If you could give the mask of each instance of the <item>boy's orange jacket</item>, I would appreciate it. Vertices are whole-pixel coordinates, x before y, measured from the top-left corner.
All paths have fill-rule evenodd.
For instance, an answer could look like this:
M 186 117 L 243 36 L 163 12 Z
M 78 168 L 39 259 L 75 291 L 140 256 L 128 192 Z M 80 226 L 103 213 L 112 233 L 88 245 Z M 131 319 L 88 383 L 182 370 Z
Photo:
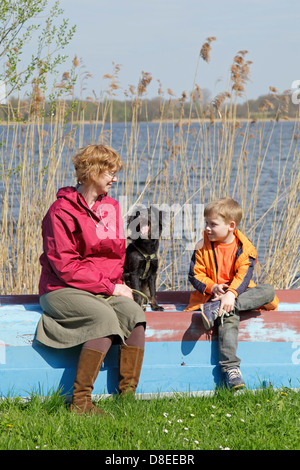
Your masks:
M 204 239 L 200 241 L 197 245 L 191 260 L 189 275 L 189 280 L 196 290 L 191 293 L 189 303 L 185 310 L 198 310 L 201 304 L 205 303 L 211 298 L 213 285 L 217 283 L 217 270 L 216 261 L 213 244 L 209 240 L 204 231 Z M 240 241 L 236 256 L 234 267 L 234 277 L 228 289 L 238 296 L 248 288 L 257 286 L 252 279 L 254 267 L 257 260 L 257 253 L 255 248 L 246 236 L 239 230 L 235 230 L 235 235 Z M 276 295 L 274 300 L 270 303 L 262 307 L 267 310 L 276 310 L 279 302 Z

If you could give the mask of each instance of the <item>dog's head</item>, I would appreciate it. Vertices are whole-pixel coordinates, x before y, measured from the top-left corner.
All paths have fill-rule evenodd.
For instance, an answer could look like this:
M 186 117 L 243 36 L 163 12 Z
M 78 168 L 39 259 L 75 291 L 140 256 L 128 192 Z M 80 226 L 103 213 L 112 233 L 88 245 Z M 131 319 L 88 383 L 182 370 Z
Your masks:
M 161 236 L 163 224 L 163 211 L 154 206 L 147 208 L 144 206 L 134 206 L 130 212 L 127 219 L 128 234 L 128 238 L 132 240 L 142 239 L 147 240 L 158 240 Z

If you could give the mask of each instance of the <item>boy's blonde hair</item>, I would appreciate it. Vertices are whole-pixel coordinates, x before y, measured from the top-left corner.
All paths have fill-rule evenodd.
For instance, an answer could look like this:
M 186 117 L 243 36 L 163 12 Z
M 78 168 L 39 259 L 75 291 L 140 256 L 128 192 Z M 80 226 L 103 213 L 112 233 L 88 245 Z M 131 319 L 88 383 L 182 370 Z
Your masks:
M 227 225 L 232 221 L 236 222 L 236 226 L 238 226 L 242 218 L 242 211 L 240 206 L 238 202 L 229 197 L 225 197 L 208 203 L 204 210 L 204 217 L 208 217 L 214 215 L 221 216 L 224 220 Z
M 123 167 L 123 163 L 118 153 L 112 148 L 107 145 L 98 144 L 100 145 L 89 145 L 79 150 L 72 160 L 75 170 L 76 176 L 78 183 L 86 183 L 92 174 L 99 176 L 103 172 L 107 170 L 111 172 L 120 171 Z

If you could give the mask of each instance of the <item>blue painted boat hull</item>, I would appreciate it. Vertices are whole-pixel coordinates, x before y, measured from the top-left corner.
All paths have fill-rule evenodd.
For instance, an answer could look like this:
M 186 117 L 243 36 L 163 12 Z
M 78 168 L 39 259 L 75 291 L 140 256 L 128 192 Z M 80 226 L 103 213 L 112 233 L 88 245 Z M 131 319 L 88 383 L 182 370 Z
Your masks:
M 222 381 L 218 364 L 218 346 L 216 333 L 209 335 L 204 329 L 198 312 L 182 312 L 181 302 L 174 303 L 170 294 L 171 302 L 164 302 L 165 312 L 146 312 L 148 326 L 144 361 L 137 393 L 146 394 L 162 394 L 178 392 L 190 392 L 194 393 L 214 390 Z M 32 298 L 6 299 L 2 298 L 0 313 L 0 395 L 5 396 L 29 397 L 35 394 L 46 396 L 58 390 L 69 396 L 72 390 L 80 347 L 71 348 L 60 350 L 49 348 L 37 342 L 34 338 L 37 323 L 42 312 L 37 301 L 31 302 Z M 289 302 L 293 309 L 280 312 L 253 312 L 241 320 L 241 328 L 238 354 L 242 361 L 241 368 L 246 386 L 255 389 L 265 386 L 299 388 L 300 372 L 300 313 L 294 309 L 300 307 L 300 302 Z M 113 346 L 106 357 L 94 386 L 94 395 L 106 395 L 116 393 L 118 385 L 118 346 Z
M 170 342 L 147 343 L 143 367 L 137 393 L 149 394 L 183 392 L 196 392 L 213 390 L 220 384 L 222 379 L 217 361 L 217 341 L 209 343 L 200 342 L 196 344 L 193 353 L 187 357 L 182 354 L 182 348 L 190 349 L 190 344 Z M 67 395 L 71 394 L 75 375 L 77 360 L 80 348 L 73 348 L 58 352 L 40 345 L 32 348 L 25 347 L 11 348 L 7 351 L 6 364 L 1 364 L 0 370 L 1 384 L 1 396 L 16 396 L 27 397 L 35 394 L 45 396 L 57 390 Z M 291 363 L 291 357 L 295 352 L 291 343 L 277 343 L 275 348 L 273 343 L 251 343 L 244 342 L 239 345 L 239 356 L 242 360 L 242 367 L 243 377 L 248 388 L 256 389 L 271 384 L 275 389 L 284 386 L 295 388 L 300 388 L 299 364 Z M 118 383 L 118 351 L 117 346 L 113 346 L 106 358 L 94 386 L 94 395 L 116 394 Z

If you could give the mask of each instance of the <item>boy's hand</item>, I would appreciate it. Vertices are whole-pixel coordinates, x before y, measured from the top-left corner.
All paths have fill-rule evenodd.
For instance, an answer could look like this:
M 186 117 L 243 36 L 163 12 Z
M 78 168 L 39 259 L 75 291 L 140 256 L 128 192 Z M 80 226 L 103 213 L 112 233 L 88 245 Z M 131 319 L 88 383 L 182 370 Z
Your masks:
M 220 299 L 221 303 L 220 305 L 219 314 L 224 310 L 229 313 L 230 312 L 234 309 L 235 301 L 235 296 L 233 292 L 229 291 L 228 291 L 223 295 L 222 295 Z
M 217 297 L 223 294 L 225 294 L 226 290 L 228 287 L 228 285 L 224 283 L 220 284 L 215 284 L 212 289 L 212 292 L 215 298 L 212 300 L 218 300 L 218 298 Z

